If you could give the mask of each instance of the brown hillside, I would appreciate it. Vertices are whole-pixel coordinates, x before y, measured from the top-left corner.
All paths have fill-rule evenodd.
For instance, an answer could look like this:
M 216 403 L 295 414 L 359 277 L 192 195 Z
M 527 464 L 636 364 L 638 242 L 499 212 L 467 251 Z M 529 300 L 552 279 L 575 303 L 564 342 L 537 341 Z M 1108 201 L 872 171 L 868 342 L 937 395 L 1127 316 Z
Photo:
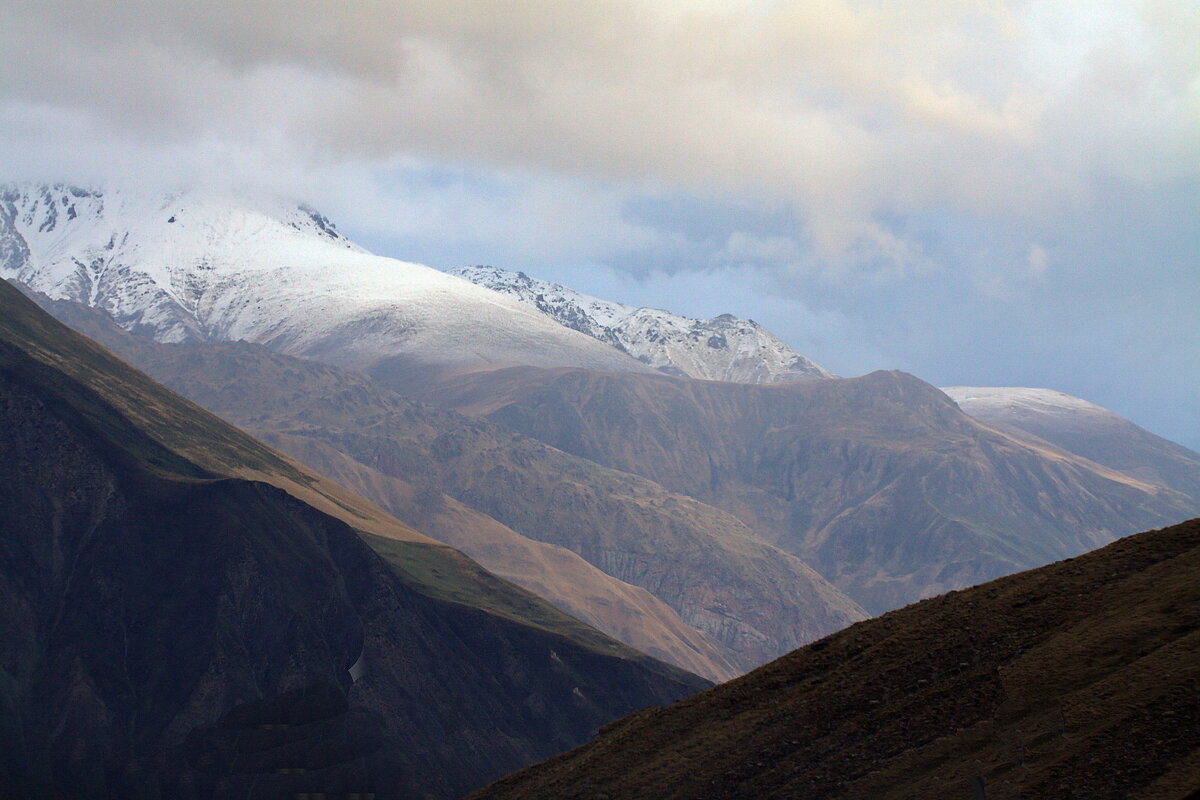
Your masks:
M 470 546 L 435 521 L 448 518 L 389 489 L 386 480 L 358 480 L 353 488 L 422 530 L 480 555 L 489 567 L 533 590 L 558 596 L 560 606 L 639 647 L 671 658 L 687 649 L 691 655 L 677 663 L 715 677 L 726 676 L 729 663 L 740 673 L 866 616 L 865 612 L 799 559 L 760 541 L 736 517 L 632 474 L 607 469 L 498 426 L 410 400 L 357 373 L 276 354 L 260 346 L 243 343 L 163 345 L 127 334 L 96 309 L 41 299 L 52 313 L 113 349 L 168 386 L 236 424 L 292 442 L 291 451 L 317 469 L 345 479 L 318 447 L 303 447 L 299 437 L 338 450 L 363 468 L 421 489 L 417 500 L 448 496 L 493 522 L 464 532 L 486 536 L 505 528 L 532 542 L 504 551 Z M 540 575 L 542 585 L 531 585 L 523 554 L 544 544 L 566 548 L 619 582 L 646 590 L 668 606 L 677 619 L 646 613 L 652 606 L 608 602 L 628 590 L 613 585 L 607 597 L 593 596 L 570 573 Z M 675 635 L 678 618 L 721 649 L 711 657 L 688 636 Z
M 0 545 L 0 799 L 292 798 L 314 794 L 447 799 L 589 738 L 597 726 L 636 709 L 680 698 L 707 682 L 629 649 L 487 572 L 454 549 L 416 537 L 385 536 L 408 528 L 147 378 L 103 348 L 62 326 L 0 280 Z M 335 513 L 297 499 L 310 493 Z
M 366 466 L 313 437 L 259 432 L 259 438 L 357 493 L 371 497 L 388 511 L 439 541 L 458 548 L 493 573 L 528 590 L 562 610 L 642 652 L 719 683 L 745 672 L 730 663 L 714 639 L 684 623 L 674 611 L 647 591 L 611 577 L 566 548 L 526 538 L 492 518 L 471 509 L 448 495 L 416 486 Z
M 664 709 L 641 712 L 607 727 L 596 741 L 505 779 L 472 796 L 476 800 L 602 798 L 674 800 L 697 798 L 837 798 L 1039 800 L 1186 800 L 1200 791 L 1200 519 L 1133 536 L 1086 555 L 923 602 L 862 623 L 795 652 L 744 677 Z
M 858 378 L 757 386 L 628 374 L 514 368 L 458 377 L 430 390 L 431 399 L 498 423 L 580 457 L 643 477 L 734 514 L 765 541 L 801 558 L 870 611 L 881 612 L 926 597 L 1084 552 L 1136 531 L 1185 519 L 1200 513 L 1200 499 L 1156 485 L 1061 450 L 1010 436 L 972 420 L 938 389 L 902 372 L 879 372 Z

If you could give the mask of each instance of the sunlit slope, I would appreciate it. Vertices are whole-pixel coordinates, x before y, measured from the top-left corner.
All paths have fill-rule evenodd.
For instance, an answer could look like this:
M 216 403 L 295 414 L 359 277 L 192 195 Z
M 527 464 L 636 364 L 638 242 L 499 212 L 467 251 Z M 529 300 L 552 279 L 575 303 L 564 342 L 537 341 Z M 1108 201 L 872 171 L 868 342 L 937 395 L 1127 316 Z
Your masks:
M 865 616 L 863 611 L 796 558 L 755 540 L 745 525 L 732 516 L 633 475 L 613 471 L 490 424 L 411 401 L 360 374 L 271 352 L 247 343 L 160 344 L 124 333 L 97 311 L 62 301 L 47 301 L 53 313 L 106 342 L 159 379 L 217 413 L 249 429 L 320 442 L 355 460 L 360 467 L 420 488 L 415 504 L 396 505 L 396 495 L 377 479 L 356 484 L 356 488 L 433 535 L 452 537 L 447 528 L 427 527 L 421 504 L 446 495 L 530 541 L 511 550 L 489 548 L 489 567 L 512 577 L 531 572 L 522 564 L 524 548 L 541 544 L 566 548 L 620 582 L 649 591 L 693 629 L 719 646 L 721 654 L 704 674 L 722 675 L 725 661 L 744 671 Z M 541 580 L 589 621 L 604 619 L 609 632 L 624 630 L 654 639 L 677 624 L 668 618 L 657 621 L 625 603 L 587 595 L 573 578 L 546 573 Z M 693 645 L 674 635 L 674 643 L 660 640 L 651 647 L 674 653 Z M 498 528 L 472 526 L 458 535 L 481 536 Z M 311 462 L 320 470 L 329 470 L 328 459 Z M 315 457 L 316 449 L 293 450 Z M 618 597 L 628 590 L 612 587 Z

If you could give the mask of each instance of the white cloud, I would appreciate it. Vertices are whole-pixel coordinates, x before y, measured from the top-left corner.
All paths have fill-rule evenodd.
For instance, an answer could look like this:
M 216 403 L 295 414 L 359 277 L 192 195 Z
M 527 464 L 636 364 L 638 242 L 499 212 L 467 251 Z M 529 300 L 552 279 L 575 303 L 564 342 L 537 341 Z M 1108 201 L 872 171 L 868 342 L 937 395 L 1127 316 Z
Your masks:
M 1040 281 L 1045 279 L 1050 263 L 1049 256 L 1046 250 L 1038 244 L 1030 244 L 1027 257 L 1027 263 L 1026 272 L 1029 278 Z
M 119 150 L 176 155 L 184 180 L 213 158 L 231 180 L 295 174 L 294 181 L 332 164 L 386 164 L 403 157 L 452 162 L 502 174 L 537 174 L 641 188 L 772 197 L 795 208 L 804 226 L 794 245 L 815 249 L 825 265 L 872 267 L 889 260 L 896 275 L 923 268 L 921 248 L 880 224 L 880 216 L 948 206 L 983 217 L 1040 219 L 1084 195 L 1097 173 L 1158 182 L 1200 173 L 1200 57 L 1200 18 L 1191 2 L 1112 0 L 1083 4 L 1070 0 L 900 3 L 817 0 L 662 2 L 658 0 L 342 0 L 241 0 L 30 0 L 17 3 L 0 34 L 7 65 L 0 78 L 5 147 L 16 148 L 30 122 L 18 118 L 21 107 L 70 118 L 102 139 L 118 164 L 142 160 Z M 48 151 L 58 141 L 67 161 L 80 161 L 68 137 L 51 131 L 26 147 Z

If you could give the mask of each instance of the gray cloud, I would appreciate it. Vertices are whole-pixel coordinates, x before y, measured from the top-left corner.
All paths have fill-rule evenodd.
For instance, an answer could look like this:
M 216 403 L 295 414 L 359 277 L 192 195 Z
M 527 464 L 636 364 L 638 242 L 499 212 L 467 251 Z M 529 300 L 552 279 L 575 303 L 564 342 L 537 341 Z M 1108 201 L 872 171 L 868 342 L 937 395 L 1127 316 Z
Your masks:
M 889 212 L 948 205 L 983 215 L 1042 216 L 1087 190 L 1093 172 L 1153 179 L 1200 171 L 1197 49 L 1179 46 L 1200 39 L 1200 20 L 1191 4 L 1176 2 L 902 4 L 793 0 L 756 4 L 533 0 L 345 0 L 339 3 L 245 0 L 236 4 L 174 0 L 20 2 L 0 38 L 9 62 L 0 81 L 6 98 L 67 109 L 152 142 L 221 142 L 307 163 L 411 156 L 692 191 L 754 193 L 793 204 L 804 223 L 804 238 L 835 267 L 883 259 L 908 269 L 921 263 L 921 252 L 879 220 Z

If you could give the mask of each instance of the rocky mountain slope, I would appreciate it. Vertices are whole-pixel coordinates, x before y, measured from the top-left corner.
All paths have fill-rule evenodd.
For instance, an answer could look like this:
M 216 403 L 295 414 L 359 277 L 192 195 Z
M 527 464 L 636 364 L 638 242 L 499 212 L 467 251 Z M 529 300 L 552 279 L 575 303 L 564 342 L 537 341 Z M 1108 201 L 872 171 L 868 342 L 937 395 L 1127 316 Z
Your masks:
M 607 469 L 490 423 L 412 401 L 359 374 L 284 356 L 247 343 L 161 344 L 125 333 L 100 312 L 70 302 L 42 300 L 56 315 L 110 347 L 174 389 L 241 426 L 258 432 L 315 468 L 340 480 L 428 533 L 464 548 L 488 567 L 553 600 L 560 607 L 642 649 L 713 678 L 728 678 L 863 617 L 865 612 L 797 558 L 761 542 L 735 517 L 634 475 Z M 578 581 L 582 564 L 565 564 L 561 547 L 586 561 L 592 572 L 587 582 Z M 457 519 L 468 528 L 451 530 L 459 504 L 477 516 Z M 646 590 L 669 609 L 637 600 L 635 589 Z M 562 573 L 539 569 L 551 562 L 570 567 Z
M 339 234 L 329 221 L 310 208 L 234 197 L 211 197 L 196 193 L 154 197 L 116 191 L 96 192 L 69 186 L 9 186 L 0 188 L 0 277 L 15 279 L 54 298 L 62 298 L 105 309 L 126 329 L 144 332 L 161 341 L 242 340 L 258 342 L 283 352 L 361 368 L 389 359 L 464 367 L 500 364 L 575 365 L 598 369 L 645 370 L 640 362 L 562 326 L 517 301 L 424 266 L 371 255 Z
M 925 597 L 1093 549 L 1120 535 L 1200 514 L 1200 498 L 1164 488 L 1049 446 L 1006 434 L 973 421 L 939 390 L 903 373 L 874 373 L 865 377 L 757 386 L 697 381 L 661 376 L 514 368 L 456 378 L 424 387 L 427 398 L 500 424 L 578 456 L 643 477 L 734 514 L 763 540 L 798 556 L 875 614 Z
M 984 423 L 1011 431 L 1021 431 L 1100 464 L 1122 471 L 1146 482 L 1200 497 L 1200 454 L 1155 435 L 1113 412 L 1077 397 L 1049 389 L 1014 387 L 946 387 L 942 390 L 955 401 L 963 411 Z
M 531 539 L 442 492 L 372 469 L 313 436 L 257 431 L 262 440 L 361 495 L 368 496 L 393 513 L 439 541 L 459 549 L 498 576 L 519 585 L 580 620 L 645 653 L 719 683 L 745 672 L 748 667 L 734 664 L 734 654 L 709 635 L 686 624 L 672 608 L 645 589 L 610 576 L 565 547 Z
M 603 722 L 643 706 L 668 702 L 706 685 L 699 678 L 630 650 L 486 572 L 456 551 L 428 540 L 167 390 L 43 313 L 5 282 L 0 286 L 0 502 L 0 796 L 27 798 L 288 797 L 372 792 L 376 798 L 452 798 L 508 770 L 582 742 Z
M 687 800 L 887 798 L 891 800 L 1060 800 L 1188 800 L 1200 786 L 1200 519 L 1128 538 L 1093 553 L 921 603 L 863 623 L 800 650 L 739 679 L 665 709 L 642 712 L 605 728 L 595 742 L 505 779 L 472 796 L 473 800 L 562 800 L 601 798 Z
M 663 310 L 625 305 L 582 294 L 562 285 L 529 277 L 521 272 L 478 266 L 449 270 L 450 273 L 514 298 L 544 313 L 565 326 L 588 335 L 634 357 L 661 372 L 702 379 L 750 383 L 767 383 L 836 376 L 798 353 L 755 322 L 725 314 L 709 319 L 686 318 Z

